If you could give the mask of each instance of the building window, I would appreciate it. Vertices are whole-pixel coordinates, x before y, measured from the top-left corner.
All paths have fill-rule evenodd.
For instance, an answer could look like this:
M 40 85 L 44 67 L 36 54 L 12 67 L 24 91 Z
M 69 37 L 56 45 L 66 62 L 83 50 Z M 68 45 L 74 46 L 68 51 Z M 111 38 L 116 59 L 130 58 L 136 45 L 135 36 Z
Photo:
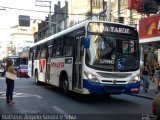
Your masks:
M 102 4 L 102 1 L 104 0 L 92 0 L 92 6 L 95 7 L 100 8 Z

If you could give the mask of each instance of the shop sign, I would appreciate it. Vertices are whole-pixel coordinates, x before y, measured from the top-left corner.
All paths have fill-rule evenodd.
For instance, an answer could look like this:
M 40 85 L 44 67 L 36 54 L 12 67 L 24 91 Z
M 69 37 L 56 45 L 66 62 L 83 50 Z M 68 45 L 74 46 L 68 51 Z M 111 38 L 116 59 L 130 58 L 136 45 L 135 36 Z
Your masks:
M 156 37 L 160 36 L 160 15 L 153 15 L 155 16 L 151 16 L 140 20 L 139 23 L 139 37 L 140 39 L 149 38 Z
M 136 10 L 139 11 L 140 10 L 140 6 L 141 0 L 128 0 L 128 9 L 132 10 Z

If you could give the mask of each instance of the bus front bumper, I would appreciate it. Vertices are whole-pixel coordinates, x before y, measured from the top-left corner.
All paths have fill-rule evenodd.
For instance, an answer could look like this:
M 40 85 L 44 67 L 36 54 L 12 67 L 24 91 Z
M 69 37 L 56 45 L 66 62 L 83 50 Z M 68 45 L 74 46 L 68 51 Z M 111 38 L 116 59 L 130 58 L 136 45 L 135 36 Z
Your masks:
M 83 82 L 84 94 L 120 94 L 124 93 L 129 94 L 135 93 L 133 94 L 138 94 L 140 89 L 140 82 L 138 82 L 131 84 L 109 84 L 95 83 L 91 82 L 88 80 L 84 79 Z

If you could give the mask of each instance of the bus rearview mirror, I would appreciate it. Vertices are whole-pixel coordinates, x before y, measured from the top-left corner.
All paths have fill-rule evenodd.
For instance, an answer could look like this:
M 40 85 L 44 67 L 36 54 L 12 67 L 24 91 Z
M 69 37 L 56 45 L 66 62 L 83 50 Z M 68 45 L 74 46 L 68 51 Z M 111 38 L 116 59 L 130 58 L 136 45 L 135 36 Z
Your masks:
M 90 46 L 90 38 L 88 37 L 87 36 L 84 40 L 84 48 L 89 48 Z

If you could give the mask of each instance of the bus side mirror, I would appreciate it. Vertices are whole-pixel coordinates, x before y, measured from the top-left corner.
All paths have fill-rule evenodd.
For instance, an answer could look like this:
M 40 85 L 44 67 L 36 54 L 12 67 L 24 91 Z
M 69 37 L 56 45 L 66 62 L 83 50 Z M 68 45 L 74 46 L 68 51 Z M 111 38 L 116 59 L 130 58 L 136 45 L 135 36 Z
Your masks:
M 84 40 L 84 48 L 89 48 L 90 46 L 90 38 L 88 37 L 87 36 Z

